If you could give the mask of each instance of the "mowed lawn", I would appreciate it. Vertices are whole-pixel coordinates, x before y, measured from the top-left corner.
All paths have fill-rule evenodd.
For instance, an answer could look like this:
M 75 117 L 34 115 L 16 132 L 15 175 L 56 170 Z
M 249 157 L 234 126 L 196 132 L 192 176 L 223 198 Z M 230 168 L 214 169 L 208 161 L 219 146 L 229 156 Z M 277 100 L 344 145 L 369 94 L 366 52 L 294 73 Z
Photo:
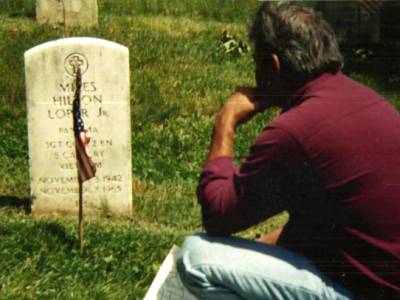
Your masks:
M 173 243 L 180 244 L 186 235 L 201 230 L 200 212 L 195 193 L 198 176 L 207 153 L 215 115 L 223 102 L 237 86 L 255 85 L 251 52 L 241 55 L 234 51 L 226 53 L 221 45 L 220 36 L 225 31 L 252 46 L 247 37 L 247 21 L 258 5 L 258 1 L 175 0 L 121 1 L 99 0 L 99 28 L 85 29 L 74 28 L 65 33 L 62 26 L 39 26 L 34 22 L 32 1 L 0 1 L 0 258 L 0 299 L 142 299 L 161 262 Z M 125 45 L 130 50 L 131 111 L 134 213 L 131 220 L 117 220 L 106 217 L 96 220 L 87 220 L 85 226 L 85 253 L 81 257 L 79 250 L 77 219 L 34 219 L 29 212 L 30 195 L 29 188 L 29 155 L 27 137 L 23 55 L 26 50 L 44 42 L 68 36 L 88 36 L 102 38 Z M 372 58 L 366 59 L 347 51 L 345 72 L 376 89 L 399 109 L 400 105 L 399 87 L 400 78 L 396 73 L 381 72 Z M 235 142 L 236 160 L 241 160 L 259 131 L 279 112 L 272 109 L 239 128 Z M 240 234 L 250 238 L 284 223 L 289 216 L 283 213 L 248 231 Z

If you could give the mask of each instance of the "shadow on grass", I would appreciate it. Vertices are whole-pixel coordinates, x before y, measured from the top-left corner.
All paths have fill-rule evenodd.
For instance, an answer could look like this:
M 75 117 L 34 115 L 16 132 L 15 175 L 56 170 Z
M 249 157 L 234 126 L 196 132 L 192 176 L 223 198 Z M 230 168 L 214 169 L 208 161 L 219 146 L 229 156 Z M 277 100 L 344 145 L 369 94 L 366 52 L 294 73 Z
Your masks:
M 0 196 L 0 207 L 11 207 L 20 208 L 24 210 L 26 214 L 30 214 L 31 212 L 31 200 L 28 198 L 20 198 L 12 196 Z
M 0 0 L 0 12 L 10 17 L 24 17 L 35 18 L 36 13 L 36 9 L 35 0 Z
M 11 13 L 10 12 L 9 17 L 13 18 L 17 18 L 26 17 L 31 19 L 34 20 L 36 19 L 36 14 L 33 12 L 26 12 L 28 13 L 22 12 L 14 12 L 16 13 Z
M 60 245 L 65 245 L 69 251 L 70 250 L 74 248 L 77 249 L 79 248 L 79 240 L 67 234 L 65 227 L 61 224 L 60 224 L 55 221 L 49 221 L 51 222 L 39 223 L 37 225 L 37 229 L 35 230 L 39 230 L 43 232 L 47 238 L 50 236 L 52 237 L 52 242 L 58 241 L 56 243 Z
M 56 219 L 37 219 L 28 217 L 29 222 L 22 222 L 17 225 L 18 230 L 22 228 L 29 237 L 28 240 L 32 237 L 36 242 L 40 241 L 43 245 L 46 244 L 48 248 L 56 248 L 63 245 L 68 250 L 79 248 L 79 240 L 70 234 L 63 223 Z M 22 210 L 27 214 L 31 214 L 31 200 L 28 198 L 20 198 L 13 196 L 0 196 L 0 208 L 8 208 Z M 6 234 L 11 235 L 15 234 L 15 230 L 10 227 L 5 226 L 5 227 L 0 228 L 0 234 Z M 28 248 L 33 247 L 30 244 Z

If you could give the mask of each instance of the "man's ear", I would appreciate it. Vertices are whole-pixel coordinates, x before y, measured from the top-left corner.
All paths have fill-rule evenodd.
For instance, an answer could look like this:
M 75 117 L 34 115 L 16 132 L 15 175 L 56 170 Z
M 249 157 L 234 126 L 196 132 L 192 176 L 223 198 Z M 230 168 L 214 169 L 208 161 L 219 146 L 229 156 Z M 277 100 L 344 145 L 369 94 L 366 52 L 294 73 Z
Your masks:
M 276 76 L 279 76 L 280 75 L 281 67 L 280 60 L 278 56 L 279 55 L 273 54 L 271 55 L 272 61 L 272 67 L 274 72 Z

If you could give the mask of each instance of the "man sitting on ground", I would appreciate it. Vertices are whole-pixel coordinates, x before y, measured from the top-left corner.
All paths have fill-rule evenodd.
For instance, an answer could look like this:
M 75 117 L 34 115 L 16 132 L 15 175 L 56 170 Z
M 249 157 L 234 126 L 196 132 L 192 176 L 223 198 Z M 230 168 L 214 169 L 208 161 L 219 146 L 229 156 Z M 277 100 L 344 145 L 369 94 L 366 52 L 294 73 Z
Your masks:
M 333 31 L 327 23 L 310 9 L 282 2 L 268 1 L 261 5 L 251 29 L 251 37 L 255 43 L 256 89 L 240 89 L 229 98 L 216 118 L 210 152 L 199 181 L 198 196 L 202 209 L 203 223 L 208 234 L 199 234 L 188 237 L 177 260 L 177 266 L 182 280 L 189 290 L 202 299 L 394 299 L 400 292 L 400 120 L 398 112 L 372 90 L 350 79 L 341 73 L 342 60 Z M 282 107 L 282 113 L 263 130 L 251 148 L 246 160 L 238 167 L 233 164 L 234 127 L 272 106 Z M 282 210 L 287 210 L 291 216 L 288 224 L 264 240 L 277 246 L 228 236 L 269 218 Z

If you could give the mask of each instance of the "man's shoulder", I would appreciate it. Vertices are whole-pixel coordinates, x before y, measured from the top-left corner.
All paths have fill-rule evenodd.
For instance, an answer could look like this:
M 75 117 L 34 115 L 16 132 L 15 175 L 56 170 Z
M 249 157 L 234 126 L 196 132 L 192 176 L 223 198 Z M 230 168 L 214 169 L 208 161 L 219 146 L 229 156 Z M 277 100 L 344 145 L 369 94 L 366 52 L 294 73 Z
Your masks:
M 350 116 L 357 118 L 357 113 L 365 107 L 381 102 L 383 98 L 370 88 L 348 77 L 341 73 L 334 76 L 328 76 L 327 79 L 313 82 L 307 87 L 302 95 L 302 99 L 295 105 L 289 109 L 283 112 L 272 122 L 271 126 L 278 128 L 282 128 L 294 136 L 300 141 L 306 139 L 322 128 L 334 124 L 343 117 Z

